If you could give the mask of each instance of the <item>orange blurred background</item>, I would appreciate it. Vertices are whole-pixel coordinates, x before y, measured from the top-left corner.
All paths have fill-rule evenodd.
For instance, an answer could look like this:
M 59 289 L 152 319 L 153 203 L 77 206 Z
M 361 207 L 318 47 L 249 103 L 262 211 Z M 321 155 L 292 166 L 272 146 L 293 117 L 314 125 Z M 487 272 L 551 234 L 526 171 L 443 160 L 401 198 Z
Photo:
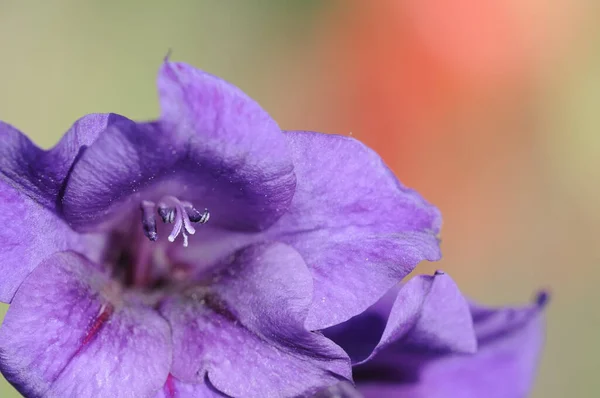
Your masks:
M 355 136 L 378 151 L 404 183 L 419 190 L 444 213 L 443 246 L 444 258 L 440 264 L 421 264 L 420 273 L 443 267 L 470 297 L 489 304 L 524 303 L 539 288 L 550 288 L 554 297 L 548 312 L 548 340 L 533 397 L 592 397 L 600 393 L 600 380 L 594 372 L 600 367 L 600 345 L 596 337 L 600 328 L 599 293 L 594 287 L 600 279 L 600 241 L 597 230 L 600 220 L 600 72 L 600 7 L 586 0 L 448 0 L 249 1 L 183 0 L 168 4 L 154 0 L 142 3 L 131 1 L 80 2 L 63 0 L 51 3 L 9 1 L 0 3 L 0 44 L 5 58 L 0 66 L 0 119 L 15 125 L 44 147 L 52 146 L 75 119 L 86 113 L 114 111 L 135 119 L 151 119 L 159 114 L 153 79 L 164 54 L 172 48 L 174 60 L 186 61 L 230 80 L 258 100 L 285 129 L 307 129 Z M 19 396 L 5 382 L 0 387 L 1 397 Z

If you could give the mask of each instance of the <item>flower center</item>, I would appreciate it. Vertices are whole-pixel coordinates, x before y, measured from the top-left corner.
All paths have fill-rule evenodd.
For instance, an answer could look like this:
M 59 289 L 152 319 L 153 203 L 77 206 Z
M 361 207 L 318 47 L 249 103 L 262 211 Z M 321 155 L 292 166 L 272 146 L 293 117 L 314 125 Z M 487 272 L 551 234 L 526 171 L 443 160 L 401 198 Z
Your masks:
M 139 220 L 133 220 L 126 216 L 123 220 L 129 220 L 133 223 L 126 222 L 111 231 L 103 255 L 103 262 L 111 267 L 113 280 L 126 290 L 131 288 L 139 292 L 143 291 L 155 295 L 170 289 L 178 288 L 189 283 L 189 279 L 195 268 L 184 260 L 179 259 L 180 248 L 170 245 L 181 235 L 184 248 L 189 247 L 189 236 L 196 233 L 195 224 L 205 224 L 209 220 L 210 214 L 208 210 L 199 211 L 189 202 L 181 200 L 174 196 L 166 195 L 156 202 L 145 200 L 140 202 L 142 230 L 139 229 Z M 169 223 L 172 227 L 168 236 L 161 225 L 156 222 L 160 218 L 169 231 Z
M 168 238 L 169 242 L 174 242 L 177 237 L 181 234 L 183 238 L 183 246 L 187 247 L 189 243 L 188 240 L 189 235 L 195 234 L 195 229 L 193 223 L 205 224 L 209 220 L 210 216 L 208 208 L 201 212 L 194 208 L 190 202 L 182 201 L 173 196 L 165 196 L 156 204 L 153 202 L 145 200 L 141 202 L 142 219 L 142 223 L 144 234 L 150 241 L 155 241 L 158 239 L 156 219 L 156 212 L 165 224 L 173 224 L 173 228 Z

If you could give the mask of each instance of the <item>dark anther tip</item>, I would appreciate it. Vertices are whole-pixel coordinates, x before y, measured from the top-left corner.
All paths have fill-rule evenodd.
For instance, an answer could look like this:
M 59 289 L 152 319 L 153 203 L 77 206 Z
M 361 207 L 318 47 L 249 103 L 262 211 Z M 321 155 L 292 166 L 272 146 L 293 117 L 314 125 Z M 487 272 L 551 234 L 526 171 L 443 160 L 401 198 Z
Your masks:
M 204 212 L 202 214 L 200 221 L 200 223 L 204 224 L 207 223 L 210 217 L 210 212 L 205 208 Z
M 202 213 L 197 210 L 194 208 L 186 208 L 187 213 L 189 218 L 191 222 L 197 223 L 204 224 L 209 220 L 210 216 L 208 209 L 204 209 Z
M 173 208 L 158 207 L 158 213 L 162 219 L 163 223 L 173 223 L 175 218 L 175 211 L 177 211 Z
M 164 222 L 169 213 L 169 210 L 166 208 L 159 207 L 158 209 L 158 213 Z

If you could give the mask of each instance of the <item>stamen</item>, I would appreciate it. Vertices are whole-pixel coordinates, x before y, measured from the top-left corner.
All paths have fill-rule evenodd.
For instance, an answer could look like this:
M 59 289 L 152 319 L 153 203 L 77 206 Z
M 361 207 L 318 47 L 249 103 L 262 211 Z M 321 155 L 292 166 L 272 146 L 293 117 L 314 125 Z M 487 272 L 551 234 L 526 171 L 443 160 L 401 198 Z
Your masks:
M 204 209 L 204 213 L 201 213 L 193 207 L 190 206 L 185 208 L 190 221 L 197 223 L 204 224 L 209 220 L 210 216 L 208 209 Z
M 142 215 L 142 223 L 145 236 L 152 241 L 156 241 L 158 237 L 157 232 L 156 219 L 154 213 L 155 203 L 148 201 L 142 201 L 141 207 Z
M 211 216 L 207 208 L 201 213 L 195 209 L 190 202 L 182 201 L 173 196 L 165 196 L 159 201 L 157 205 L 149 201 L 142 201 L 142 205 L 143 225 L 145 234 L 151 241 L 156 241 L 158 237 L 156 231 L 156 220 L 153 213 L 154 209 L 157 209 L 158 213 L 165 224 L 174 224 L 171 232 L 167 239 L 173 243 L 177 237 L 182 234 L 184 247 L 187 247 L 189 243 L 189 236 L 194 235 L 196 231 L 192 223 L 196 223 L 205 224 Z

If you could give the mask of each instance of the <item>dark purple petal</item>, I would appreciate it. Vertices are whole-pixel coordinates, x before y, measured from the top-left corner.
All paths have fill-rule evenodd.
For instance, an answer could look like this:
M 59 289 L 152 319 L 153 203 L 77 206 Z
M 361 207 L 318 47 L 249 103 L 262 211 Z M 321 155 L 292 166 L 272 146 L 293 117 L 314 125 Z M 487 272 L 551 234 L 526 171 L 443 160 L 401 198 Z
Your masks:
M 432 276 L 424 275 L 416 276 L 399 289 L 394 289 L 366 312 L 326 331 L 326 335 L 342 346 L 348 353 L 354 363 L 363 363 L 375 357 L 379 352 L 389 350 L 390 345 L 402 347 L 421 352 L 440 353 L 472 353 L 476 351 L 477 344 L 468 304 L 451 278 L 439 270 Z
M 115 114 L 90 114 L 79 119 L 65 134 L 55 147 L 47 151 L 42 150 L 33 144 L 26 136 L 10 125 L 0 122 L 0 180 L 4 181 L 36 202 L 54 211 L 56 210 L 61 188 L 77 156 L 99 136 L 109 125 L 128 119 Z
M 160 70 L 158 83 L 162 113 L 160 122 L 138 124 L 124 123 L 106 132 L 84 154 L 73 171 L 66 190 L 64 201 L 65 216 L 76 230 L 92 230 L 111 217 L 111 213 L 138 206 L 142 199 L 159 200 L 161 195 L 169 194 L 190 202 L 199 209 L 207 208 L 211 211 L 210 225 L 239 230 L 262 230 L 277 220 L 287 209 L 294 193 L 295 178 L 285 139 L 277 125 L 258 105 L 233 85 L 184 64 L 166 62 Z
M 369 362 L 355 369 L 354 376 L 359 390 L 367 397 L 385 397 L 446 398 L 451 391 L 453 397 L 468 398 L 521 398 L 527 396 L 532 386 L 544 338 L 543 310 L 547 297 L 543 293 L 534 304 L 519 308 L 485 309 L 478 306 L 470 306 L 479 347 L 477 353 L 470 355 L 451 354 L 447 355 L 415 351 L 412 346 L 401 341 L 389 346 Z
M 0 230 L 0 272 L 3 276 L 0 285 L 0 302 L 10 302 L 17 288 L 28 274 L 44 259 L 54 252 L 77 247 L 79 238 L 59 217 L 61 204 L 60 199 L 63 186 L 70 170 L 79 153 L 88 145 L 109 125 L 124 118 L 111 114 L 102 115 L 98 114 L 85 116 L 76 122 L 55 147 L 48 151 L 41 150 L 15 128 L 0 122 L 0 222 L 3 226 Z
M 173 375 L 186 383 L 202 382 L 206 376 L 217 389 L 230 396 L 256 397 L 277 396 L 296 396 L 303 393 L 312 392 L 350 376 L 350 361 L 341 349 L 319 333 L 307 331 L 303 326 L 311 300 L 312 282 L 309 271 L 299 254 L 285 244 L 276 244 L 251 246 L 231 257 L 222 274 L 215 276 L 209 285 L 196 287 L 185 294 L 167 301 L 161 308 L 161 313 L 169 320 L 173 332 L 174 350 Z
M 376 153 L 352 138 L 308 132 L 287 132 L 286 137 L 291 150 L 297 179 L 296 192 L 289 210 L 267 233 L 273 239 L 288 243 L 298 250 L 311 270 L 315 285 L 314 299 L 306 324 L 310 330 L 320 329 L 342 322 L 365 310 L 410 272 L 422 260 L 436 260 L 441 257 L 437 237 L 441 221 L 439 211 L 414 191 L 402 186 Z
M 173 376 L 169 375 L 163 387 L 153 398 L 226 398 L 226 396 L 215 389 L 207 379 L 202 383 L 193 384 L 182 382 Z
M 39 265 L 23 283 L 17 292 L 0 330 L 0 371 L 22 393 L 29 397 L 85 397 L 96 396 L 119 397 L 138 397 L 153 396 L 165 383 L 171 362 L 170 326 L 153 310 L 144 306 L 124 304 L 120 294 L 107 275 L 99 271 L 97 266 L 70 252 L 61 252 L 50 257 Z

